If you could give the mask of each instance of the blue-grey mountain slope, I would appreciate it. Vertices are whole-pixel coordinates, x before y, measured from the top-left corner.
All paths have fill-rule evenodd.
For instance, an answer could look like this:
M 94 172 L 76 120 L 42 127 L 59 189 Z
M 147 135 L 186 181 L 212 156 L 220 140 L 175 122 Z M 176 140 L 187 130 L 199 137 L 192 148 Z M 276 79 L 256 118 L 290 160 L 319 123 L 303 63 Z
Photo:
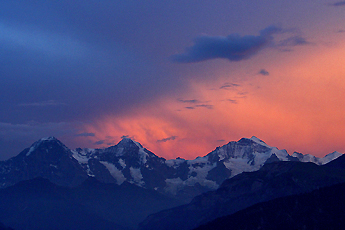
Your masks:
M 313 163 L 305 163 L 294 161 L 278 161 L 273 163 L 265 164 L 259 171 L 249 172 L 245 172 L 223 182 L 219 189 L 215 191 L 208 192 L 196 197 L 188 204 L 154 214 L 149 216 L 141 225 L 141 230 L 156 229 L 165 229 L 163 230 L 176 229 L 185 230 L 194 228 L 222 216 L 232 214 L 238 211 L 260 202 L 271 200 L 275 198 L 301 193 L 310 192 L 318 188 L 328 186 L 339 183 L 345 182 L 345 172 L 344 168 L 336 168 L 324 166 L 319 166 Z

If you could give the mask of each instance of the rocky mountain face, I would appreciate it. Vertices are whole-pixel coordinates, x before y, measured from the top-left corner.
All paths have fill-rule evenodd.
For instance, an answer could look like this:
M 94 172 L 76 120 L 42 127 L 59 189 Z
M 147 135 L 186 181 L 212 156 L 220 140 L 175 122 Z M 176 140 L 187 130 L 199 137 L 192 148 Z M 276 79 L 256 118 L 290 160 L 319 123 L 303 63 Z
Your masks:
M 183 230 L 192 229 L 222 216 L 229 215 L 260 202 L 271 200 L 280 197 L 309 192 L 319 188 L 345 182 L 345 168 L 336 168 L 325 165 L 321 166 L 311 163 L 305 163 L 294 161 L 280 161 L 266 164 L 260 170 L 252 172 L 245 172 L 234 177 L 224 181 L 220 188 L 215 191 L 208 192 L 196 197 L 188 204 L 154 214 L 149 216 L 141 225 L 141 230 L 154 229 L 178 229 Z M 338 158 L 332 162 L 335 162 L 343 159 Z
M 40 177 L 46 178 L 55 183 L 60 185 L 73 186 L 80 184 L 87 178 L 87 175 L 79 162 L 72 157 L 72 152 L 62 143 L 54 137 L 47 138 L 44 138 L 34 143 L 31 147 L 24 150 L 18 155 L 6 161 L 0 161 L 0 188 L 8 187 L 22 181 Z
M 125 181 L 143 188 L 155 190 L 161 193 L 176 197 L 187 202 L 195 196 L 205 192 L 217 189 L 223 181 L 241 173 L 259 170 L 266 163 L 278 161 L 309 161 L 321 164 L 326 163 L 342 155 L 336 152 L 320 159 L 306 155 L 296 153 L 291 156 L 284 150 L 279 150 L 275 147 L 271 147 L 256 137 L 242 139 L 238 141 L 233 141 L 216 149 L 203 157 L 199 157 L 193 160 L 187 160 L 179 158 L 171 160 L 167 160 L 158 156 L 146 149 L 139 143 L 124 137 L 117 145 L 103 149 L 80 149 L 71 150 L 53 136 L 36 141 L 30 148 L 23 150 L 19 155 L 8 160 L 0 162 L 0 188 L 4 188 L 21 181 L 41 177 L 46 178 L 59 185 L 68 186 L 75 186 L 80 184 L 88 177 L 94 177 L 98 180 L 105 183 L 114 183 L 120 186 Z

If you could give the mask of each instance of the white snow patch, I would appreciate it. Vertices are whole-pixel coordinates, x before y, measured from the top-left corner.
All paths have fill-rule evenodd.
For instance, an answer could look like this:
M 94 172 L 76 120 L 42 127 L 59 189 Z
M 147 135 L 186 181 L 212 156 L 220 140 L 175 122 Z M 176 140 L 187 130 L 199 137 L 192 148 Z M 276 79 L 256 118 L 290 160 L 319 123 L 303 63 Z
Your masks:
M 40 139 L 40 141 L 49 141 L 56 140 L 56 138 L 51 136 L 49 137 L 45 137 Z
M 322 165 L 325 164 L 329 163 L 331 161 L 336 159 L 342 155 L 344 154 L 341 153 L 336 151 L 334 152 L 329 154 L 324 157 L 319 159 L 319 161 Z
M 201 163 L 207 163 L 208 161 L 208 156 L 203 156 L 205 157 L 197 157 L 196 159 L 192 160 L 187 160 L 188 164 L 192 165 L 190 164 Z
M 166 160 L 165 163 L 167 166 L 176 168 L 181 164 L 187 160 L 180 158 L 175 158 L 177 159 Z
M 140 149 L 144 148 L 142 146 L 139 142 L 134 141 L 130 139 L 131 141 L 139 147 L 139 149 Z
M 265 143 L 265 142 L 258 138 L 254 136 L 253 136 L 249 139 L 263 146 L 270 148 L 273 148 Z
M 143 148 L 139 149 L 139 153 L 138 151 L 140 161 L 143 165 L 144 164 L 148 161 L 147 160 L 148 155 Z
M 86 171 L 88 175 L 88 176 L 95 177 L 95 176 L 90 169 L 89 165 L 87 165 L 87 170 Z
M 33 145 L 33 147 L 32 145 L 26 155 L 27 156 L 28 156 L 36 149 L 36 145 Z
M 140 168 L 136 168 L 130 167 L 130 173 L 136 185 L 143 187 L 145 183 L 146 182 L 142 181 L 143 177 L 141 173 L 141 172 Z
M 249 172 L 258 170 L 260 167 L 260 165 L 252 165 L 248 164 L 248 159 L 238 158 L 232 158 L 225 162 L 224 161 L 224 165 L 225 165 L 227 169 L 231 170 L 231 177 L 232 177 L 243 172 Z
M 58 169 L 58 167 L 56 165 L 50 164 L 50 167 L 54 167 L 54 168 Z
M 120 170 L 116 168 L 116 166 L 108 162 L 102 161 L 99 162 L 101 163 L 107 168 L 109 172 L 113 177 L 114 178 L 116 179 L 118 185 L 121 185 L 126 179 L 123 174 Z
M 270 148 L 268 151 L 264 152 L 253 152 L 253 159 L 250 159 L 243 154 L 243 148 L 240 152 L 236 153 L 235 152 L 235 157 L 230 158 L 224 161 L 224 165 L 225 165 L 227 169 L 231 170 L 231 177 L 232 177 L 243 172 L 250 172 L 259 170 L 270 157 L 274 154 L 278 157 L 279 160 L 284 161 L 289 161 L 288 156 L 289 156 L 286 150 L 280 150 L 275 147 L 269 147 Z
M 87 164 L 89 159 L 91 158 L 87 157 L 86 153 L 84 151 L 84 155 L 83 153 L 80 153 L 75 150 L 71 150 L 72 152 L 72 157 L 78 161 L 80 165 L 81 164 Z
M 118 161 L 122 168 L 124 169 L 126 166 L 126 164 L 124 160 L 123 159 L 119 159 L 119 161 Z
M 225 148 L 219 148 L 217 154 L 218 152 L 219 161 L 220 161 L 224 160 L 227 156 L 227 153 Z

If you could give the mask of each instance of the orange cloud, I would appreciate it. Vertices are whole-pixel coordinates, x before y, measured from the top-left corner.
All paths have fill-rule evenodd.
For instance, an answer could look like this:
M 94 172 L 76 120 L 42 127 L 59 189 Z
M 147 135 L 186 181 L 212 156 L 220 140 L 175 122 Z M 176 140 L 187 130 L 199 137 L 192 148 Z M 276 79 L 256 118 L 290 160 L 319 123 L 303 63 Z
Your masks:
M 309 48 L 310 53 L 305 52 L 300 55 L 288 54 L 282 59 L 265 65 L 265 69 L 271 72 L 269 76 L 256 75 L 259 68 L 252 67 L 251 73 L 256 76 L 241 81 L 237 75 L 228 76 L 228 71 L 217 71 L 218 79 L 211 82 L 190 82 L 189 91 L 179 97 L 163 98 L 134 109 L 125 116 L 108 116 L 84 127 L 83 132 L 96 134 L 87 138 L 93 142 L 104 140 L 102 147 L 117 143 L 123 135 L 129 135 L 149 149 L 158 155 L 169 159 L 179 157 L 190 159 L 204 155 L 220 145 L 225 144 L 230 141 L 254 135 L 262 139 L 269 145 L 287 149 L 291 155 L 293 151 L 322 156 L 335 150 L 345 152 L 344 136 L 345 132 L 345 108 L 344 104 L 345 92 L 345 70 L 343 66 L 344 60 L 345 46 L 330 47 L 313 47 Z M 258 61 L 255 66 L 263 66 Z M 228 87 L 223 87 L 226 81 Z M 230 81 L 236 78 L 236 82 Z

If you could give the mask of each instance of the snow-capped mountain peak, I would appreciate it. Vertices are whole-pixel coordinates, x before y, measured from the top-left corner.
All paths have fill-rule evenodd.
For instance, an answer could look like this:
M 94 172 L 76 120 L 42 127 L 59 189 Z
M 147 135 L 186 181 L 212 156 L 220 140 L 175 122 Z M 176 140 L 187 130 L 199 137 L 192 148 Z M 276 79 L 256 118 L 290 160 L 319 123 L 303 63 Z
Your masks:
M 58 139 L 53 136 L 48 136 L 50 137 L 45 137 L 40 139 L 39 141 L 42 141 L 40 142 L 45 141 L 58 141 Z
M 271 148 L 273 147 L 268 146 L 265 142 L 255 136 L 253 136 L 249 139 L 261 145 L 263 145 L 267 147 Z
M 56 138 L 52 136 L 48 137 L 42 138 L 41 139 L 37 141 L 32 144 L 29 150 L 26 154 L 26 156 L 28 156 L 30 155 L 37 149 L 41 146 L 47 144 L 49 145 L 56 144 L 62 147 L 66 150 L 69 150 L 65 145 Z
M 135 141 L 130 138 L 126 137 L 123 137 L 119 143 L 116 145 L 121 146 L 135 145 L 139 148 L 143 148 L 143 146 L 139 143 Z
M 25 150 L 16 157 L 0 164 L 0 187 L 5 187 L 25 178 L 31 178 L 38 175 L 48 178 L 61 184 L 74 184 L 78 181 L 91 176 L 103 182 L 121 184 L 126 181 L 144 188 L 153 189 L 164 193 L 183 196 L 188 199 L 202 192 L 217 189 L 224 180 L 241 173 L 259 170 L 264 164 L 276 161 L 293 161 L 312 162 L 319 164 L 324 164 L 342 155 L 338 152 L 331 153 L 320 159 L 310 155 L 295 153 L 291 156 L 285 151 L 268 145 L 257 137 L 243 138 L 238 141 L 232 141 L 222 146 L 218 147 L 213 151 L 202 157 L 198 157 L 193 160 L 187 160 L 180 158 L 173 160 L 167 160 L 158 156 L 146 149 L 139 143 L 129 138 L 124 138 L 116 145 L 103 149 L 80 149 L 71 150 L 54 137 L 48 137 L 38 140 L 29 148 Z M 17 178 L 12 181 L 7 181 L 9 177 Z M 16 173 L 17 177 L 9 176 Z M 72 182 L 68 180 L 74 178 Z

